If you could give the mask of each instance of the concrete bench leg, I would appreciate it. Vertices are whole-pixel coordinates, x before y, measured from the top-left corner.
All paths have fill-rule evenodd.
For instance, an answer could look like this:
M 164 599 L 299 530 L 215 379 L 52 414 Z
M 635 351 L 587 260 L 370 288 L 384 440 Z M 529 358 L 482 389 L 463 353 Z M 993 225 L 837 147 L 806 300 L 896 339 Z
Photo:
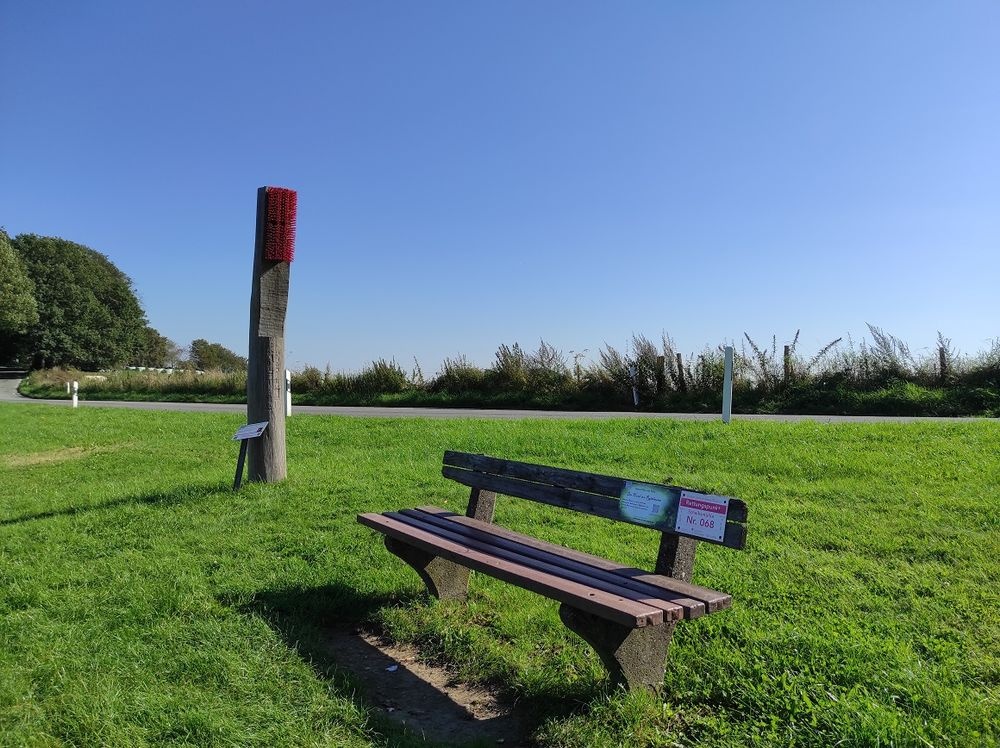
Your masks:
M 628 628 L 562 603 L 559 609 L 560 617 L 564 624 L 591 645 L 598 654 L 608 670 L 613 682 L 624 685 L 630 690 L 645 688 L 656 690 L 662 686 L 664 677 L 666 656 L 676 623 L 672 621 L 658 625 L 638 628 Z
M 386 535 L 384 541 L 386 548 L 413 568 L 425 583 L 430 593 L 441 600 L 464 600 L 467 596 L 470 570 L 464 567 L 401 542 Z

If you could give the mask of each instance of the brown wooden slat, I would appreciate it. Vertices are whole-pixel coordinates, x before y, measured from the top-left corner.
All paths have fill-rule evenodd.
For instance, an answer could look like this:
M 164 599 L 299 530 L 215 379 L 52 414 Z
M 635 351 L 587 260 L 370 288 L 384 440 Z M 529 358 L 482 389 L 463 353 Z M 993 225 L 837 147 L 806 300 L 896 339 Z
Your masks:
M 747 505 L 743 500 L 733 497 L 729 497 L 729 504 L 727 518 L 727 523 L 746 523 L 748 519 Z M 741 544 L 739 548 L 744 547 Z
M 512 477 L 476 472 L 445 466 L 441 471 L 445 477 L 470 486 L 476 486 L 507 495 L 526 499 L 596 515 L 610 519 L 621 520 L 617 499 L 567 488 L 536 483 Z
M 444 476 L 466 485 L 475 486 L 506 495 L 573 510 L 625 523 L 698 539 L 702 541 L 739 548 L 745 543 L 745 533 L 739 530 L 729 533 L 730 523 L 727 523 L 727 532 L 722 542 L 715 541 L 676 531 L 670 515 L 665 521 L 654 524 L 647 524 L 635 521 L 625 516 L 620 512 L 618 500 L 572 489 L 545 485 L 519 479 L 483 473 L 478 473 L 446 466 L 441 470 Z M 733 524 L 732 527 L 739 528 L 743 526 Z
M 444 465 L 476 472 L 516 478 L 533 482 L 568 488 L 606 496 L 616 501 L 620 498 L 626 479 L 604 475 L 502 459 L 484 455 L 446 451 L 443 460 Z M 747 522 L 746 504 L 738 498 L 730 497 L 727 522 Z M 682 490 L 694 490 L 676 486 L 656 483 L 678 493 Z
M 500 526 L 481 522 L 437 507 L 423 506 L 418 509 L 428 514 L 433 514 L 447 521 L 471 527 L 540 550 L 558 554 L 563 557 L 631 580 L 662 589 L 670 593 L 686 597 L 704 603 L 706 613 L 712 613 L 730 607 L 732 600 L 729 594 L 667 577 L 631 567 L 593 555 L 521 534 Z
M 738 550 L 745 549 L 747 531 L 746 525 L 727 522 L 722 545 Z
M 553 546 L 547 549 L 538 548 L 514 538 L 505 537 L 490 531 L 491 525 L 481 526 L 449 521 L 449 513 L 425 512 L 422 508 L 400 512 L 407 516 L 415 517 L 449 531 L 461 538 L 482 543 L 487 547 L 492 547 L 546 564 L 548 569 L 558 574 L 567 573 L 578 576 L 570 577 L 631 598 L 645 602 L 656 600 L 668 603 L 670 611 L 679 605 L 684 619 L 698 618 L 706 612 L 704 602 L 663 588 L 635 581 L 566 556 L 560 551 L 565 550 L 562 546 Z
M 629 627 L 637 627 L 662 624 L 663 610 L 607 593 L 517 564 L 476 551 L 386 516 L 377 514 L 360 514 L 357 518 L 360 523 L 433 554 L 505 581 L 511 582 L 530 590 Z
M 605 579 L 596 570 L 581 564 L 561 563 L 551 554 L 546 554 L 468 527 L 462 526 L 416 510 L 405 510 L 397 513 L 393 512 L 385 515 L 420 527 L 440 536 L 479 551 L 520 564 L 637 602 L 663 609 L 665 621 L 689 617 L 682 602 L 668 599 L 662 590 L 647 587 L 648 592 L 638 590 L 611 574 Z M 703 612 L 704 606 L 695 600 L 686 601 Z
M 445 451 L 443 463 L 446 465 L 486 473 L 508 476 L 531 481 L 565 487 L 602 495 L 619 499 L 625 483 L 622 478 L 501 459 L 485 455 L 480 455 L 450 451 Z

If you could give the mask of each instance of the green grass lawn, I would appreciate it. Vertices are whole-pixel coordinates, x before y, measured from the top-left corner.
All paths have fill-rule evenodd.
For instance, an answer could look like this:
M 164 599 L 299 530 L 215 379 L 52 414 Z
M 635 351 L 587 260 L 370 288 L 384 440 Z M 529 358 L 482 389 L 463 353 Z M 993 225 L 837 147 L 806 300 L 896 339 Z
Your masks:
M 1000 511 L 1000 423 L 844 425 L 646 421 L 593 422 L 361 419 L 298 416 L 289 421 L 289 480 L 230 492 L 238 447 L 228 439 L 242 422 L 240 416 L 6 405 L 0 412 L 0 745 L 423 746 L 381 718 L 323 644 L 325 630 L 360 623 L 417 646 L 425 658 L 448 665 L 460 678 L 491 684 L 529 710 L 533 742 L 543 746 L 804 745 L 825 746 L 988 746 L 1000 743 Z M 384 550 L 380 538 L 355 522 L 355 514 L 430 503 L 462 511 L 468 490 L 440 477 L 441 453 L 449 448 L 682 485 L 743 498 L 751 511 L 746 553 L 702 544 L 695 566 L 695 582 L 733 594 L 733 609 L 678 626 L 660 697 L 610 689 L 595 653 L 559 623 L 556 603 L 489 578 L 474 575 L 469 607 L 428 600 L 414 572 Z M 496 519 L 515 529 L 649 568 L 657 549 L 654 532 L 520 501 L 501 498 Z

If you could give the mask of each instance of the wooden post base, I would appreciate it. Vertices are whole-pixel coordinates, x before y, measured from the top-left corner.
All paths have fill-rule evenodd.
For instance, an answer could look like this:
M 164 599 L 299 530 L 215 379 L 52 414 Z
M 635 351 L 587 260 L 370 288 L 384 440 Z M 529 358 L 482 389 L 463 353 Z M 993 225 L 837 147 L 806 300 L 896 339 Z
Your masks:
M 658 691 L 663 684 L 666 656 L 676 623 L 672 621 L 658 625 L 635 628 L 628 628 L 562 603 L 559 609 L 560 617 L 564 624 L 591 645 L 607 668 L 613 683 L 624 685 L 629 691 L 644 688 Z
M 442 600 L 463 600 L 467 599 L 470 570 L 464 567 L 411 546 L 397 541 L 387 535 L 384 540 L 386 548 L 413 568 L 425 583 L 430 594 Z

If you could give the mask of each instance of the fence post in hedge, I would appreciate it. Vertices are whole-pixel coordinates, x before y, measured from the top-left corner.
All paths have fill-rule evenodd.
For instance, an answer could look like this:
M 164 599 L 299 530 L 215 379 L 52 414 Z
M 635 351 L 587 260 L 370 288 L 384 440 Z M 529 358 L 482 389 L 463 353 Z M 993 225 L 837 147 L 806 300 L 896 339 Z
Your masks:
M 725 346 L 723 394 L 722 415 L 723 422 L 727 424 L 730 422 L 732 410 L 733 368 L 734 350 L 732 346 Z
M 676 353 L 676 357 L 678 376 L 678 387 L 681 393 L 687 394 L 687 387 L 682 360 L 682 353 Z

